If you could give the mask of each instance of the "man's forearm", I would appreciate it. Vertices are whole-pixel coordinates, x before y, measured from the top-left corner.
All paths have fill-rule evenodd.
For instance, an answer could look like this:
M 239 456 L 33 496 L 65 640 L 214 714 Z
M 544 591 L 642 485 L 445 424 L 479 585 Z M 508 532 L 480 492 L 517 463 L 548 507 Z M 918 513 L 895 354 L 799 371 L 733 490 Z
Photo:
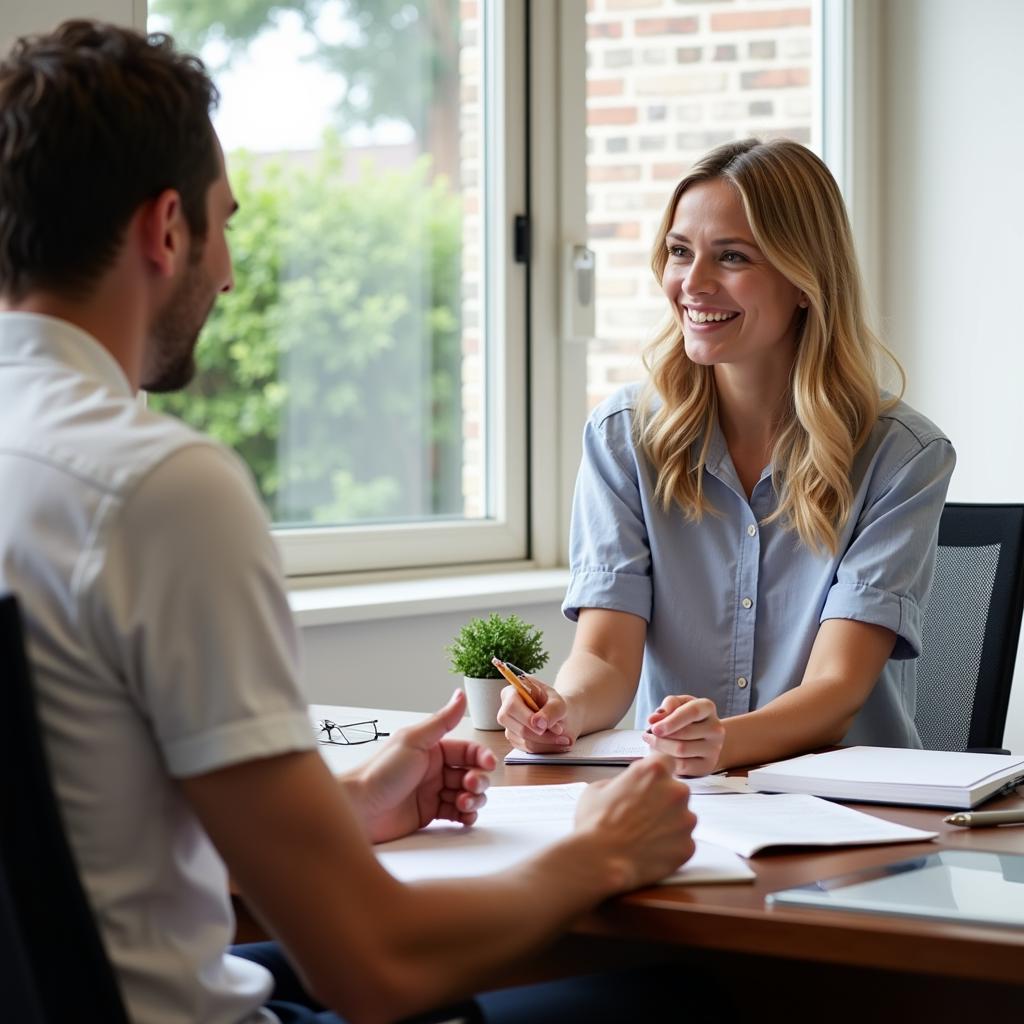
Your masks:
M 391 1020 L 463 997 L 501 981 L 500 969 L 554 937 L 577 915 L 606 897 L 631 886 L 624 863 L 612 861 L 596 842 L 577 833 L 524 863 L 502 878 L 491 876 L 453 881 L 427 882 L 409 886 L 387 906 L 379 907 L 375 919 L 377 950 L 372 960 L 382 969 L 374 984 L 362 985 L 354 1007 L 352 986 L 346 985 L 343 993 L 345 1014 L 357 1021 Z M 316 995 L 331 1006 L 334 993 L 320 990 Z

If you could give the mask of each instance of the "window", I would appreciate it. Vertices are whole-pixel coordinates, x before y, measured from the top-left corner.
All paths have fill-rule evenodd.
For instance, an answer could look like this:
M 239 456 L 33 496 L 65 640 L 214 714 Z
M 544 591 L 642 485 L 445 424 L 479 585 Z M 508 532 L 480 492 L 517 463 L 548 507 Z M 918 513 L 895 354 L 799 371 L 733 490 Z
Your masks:
M 295 0 L 272 5 L 254 0 L 151 0 L 148 28 L 169 31 L 208 63 L 223 97 L 214 119 L 241 209 L 232 233 L 236 289 L 219 300 L 196 353 L 200 371 L 187 392 L 150 399 L 156 408 L 172 412 L 235 448 L 250 466 L 271 515 L 289 571 L 297 574 L 526 557 L 524 269 L 506 261 L 512 215 L 523 211 L 522 128 L 505 117 L 507 44 L 523 31 L 521 5 L 467 0 Z

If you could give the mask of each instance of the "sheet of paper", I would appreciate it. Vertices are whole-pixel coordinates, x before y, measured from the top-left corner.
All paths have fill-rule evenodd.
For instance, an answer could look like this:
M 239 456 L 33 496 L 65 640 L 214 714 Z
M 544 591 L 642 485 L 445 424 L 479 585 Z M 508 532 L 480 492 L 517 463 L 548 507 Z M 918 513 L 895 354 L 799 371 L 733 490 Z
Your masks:
M 756 874 L 746 861 L 731 850 L 709 842 L 698 839 L 693 857 L 673 873 L 661 881 L 659 885 L 684 884 L 700 884 L 745 881 L 754 881 Z
M 471 877 L 509 869 L 519 861 L 572 832 L 576 803 L 587 784 L 575 783 L 551 786 L 495 787 L 488 791 L 488 800 L 475 826 L 467 828 L 451 823 L 435 822 L 411 836 L 374 847 L 378 858 L 389 872 L 403 881 L 448 877 Z M 727 850 L 700 843 L 694 858 L 665 880 L 665 884 L 688 884 L 750 880 L 755 875 L 739 857 Z
M 694 834 L 698 840 L 718 844 L 746 857 L 773 846 L 829 846 L 920 841 L 936 838 L 937 833 L 907 827 L 816 797 L 804 795 L 771 795 L 752 793 L 738 794 L 726 801 L 699 795 L 692 797 L 691 806 L 699 820 Z

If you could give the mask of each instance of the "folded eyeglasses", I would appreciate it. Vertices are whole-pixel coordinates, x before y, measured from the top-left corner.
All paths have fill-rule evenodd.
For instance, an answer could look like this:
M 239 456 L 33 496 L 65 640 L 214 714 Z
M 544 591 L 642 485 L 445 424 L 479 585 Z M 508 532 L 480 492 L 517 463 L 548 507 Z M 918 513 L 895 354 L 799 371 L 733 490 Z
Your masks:
M 377 727 L 378 719 L 347 723 L 337 723 L 329 719 L 323 719 L 318 722 L 318 729 L 317 738 L 320 743 L 326 743 L 342 745 L 355 745 L 372 742 L 384 737 L 388 737 L 390 733 L 380 731 Z

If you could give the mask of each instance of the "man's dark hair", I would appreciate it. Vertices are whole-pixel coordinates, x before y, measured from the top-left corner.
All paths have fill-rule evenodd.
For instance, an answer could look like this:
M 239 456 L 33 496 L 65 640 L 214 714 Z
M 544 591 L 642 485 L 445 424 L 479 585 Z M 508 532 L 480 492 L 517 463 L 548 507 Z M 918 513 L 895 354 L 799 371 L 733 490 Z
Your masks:
M 140 205 L 170 188 L 180 193 L 183 213 L 194 240 L 206 238 L 206 192 L 219 175 L 219 160 L 210 115 L 219 97 L 199 58 L 176 52 L 171 39 L 163 34 L 144 36 L 130 30 L 92 21 L 76 20 L 63 23 L 52 33 L 21 38 L 0 65 L 0 294 L 16 300 L 39 287 L 77 298 L 85 296 L 114 259 L 129 221 Z

